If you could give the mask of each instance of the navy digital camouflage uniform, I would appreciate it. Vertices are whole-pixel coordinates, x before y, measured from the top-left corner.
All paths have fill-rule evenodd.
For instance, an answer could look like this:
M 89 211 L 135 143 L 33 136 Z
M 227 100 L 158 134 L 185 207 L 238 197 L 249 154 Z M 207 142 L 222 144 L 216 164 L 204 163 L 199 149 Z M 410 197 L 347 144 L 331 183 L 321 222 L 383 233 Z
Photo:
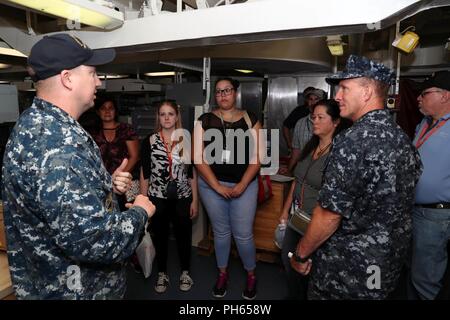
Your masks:
M 143 232 L 148 215 L 142 207 L 134 207 L 123 213 L 119 211 L 117 201 L 113 193 L 111 176 L 104 167 L 97 145 L 79 124 L 63 110 L 36 97 L 32 106 L 24 112 L 13 129 L 5 151 L 3 173 L 4 188 L 3 193 L 5 222 L 7 235 L 9 264 L 16 296 L 21 299 L 114 299 L 123 297 L 126 283 L 124 260 L 133 253 Z
M 342 216 L 341 223 L 336 232 L 318 249 L 313 258 L 313 269 L 308 296 L 312 299 L 383 299 L 395 288 L 403 263 L 405 262 L 411 235 L 411 212 L 413 204 L 415 185 L 421 173 L 422 168 L 419 156 L 409 139 L 393 121 L 387 110 L 376 110 L 367 113 L 350 128 L 335 138 L 333 148 L 329 157 L 322 187 L 318 201 L 321 206 Z M 370 266 L 378 266 L 381 274 L 380 288 L 370 290 L 367 284 L 370 276 L 374 274 Z

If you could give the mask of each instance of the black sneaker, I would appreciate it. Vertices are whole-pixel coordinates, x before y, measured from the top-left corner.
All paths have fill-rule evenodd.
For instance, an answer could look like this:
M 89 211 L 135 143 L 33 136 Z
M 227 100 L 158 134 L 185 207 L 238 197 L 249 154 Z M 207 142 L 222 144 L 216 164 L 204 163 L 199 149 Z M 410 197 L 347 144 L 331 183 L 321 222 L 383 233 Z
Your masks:
M 257 283 L 255 275 L 248 275 L 247 278 L 246 287 L 242 294 L 242 297 L 247 300 L 253 300 L 256 296 L 256 283 Z
M 220 272 L 215 285 L 213 289 L 213 296 L 217 298 L 221 298 L 225 296 L 227 291 L 228 274 L 225 272 Z

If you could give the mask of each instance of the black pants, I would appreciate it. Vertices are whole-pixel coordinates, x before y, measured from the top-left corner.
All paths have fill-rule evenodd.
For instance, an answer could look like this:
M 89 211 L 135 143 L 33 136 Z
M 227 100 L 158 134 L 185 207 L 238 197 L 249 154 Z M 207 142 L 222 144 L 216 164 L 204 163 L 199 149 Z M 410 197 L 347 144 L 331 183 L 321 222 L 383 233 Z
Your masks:
M 308 284 L 310 276 L 308 275 L 304 276 L 291 267 L 290 263 L 290 259 L 288 257 L 288 252 L 294 253 L 296 249 L 297 245 L 300 240 L 302 236 L 292 229 L 287 227 L 283 241 L 281 254 L 282 256 L 282 261 L 285 268 L 287 278 L 288 290 L 288 295 L 286 299 L 291 300 L 306 300 L 307 296 Z
M 193 199 L 189 198 L 179 199 L 175 201 L 153 197 L 149 197 L 156 208 L 155 214 L 151 217 L 150 230 L 155 247 L 156 253 L 156 260 L 159 272 L 167 272 L 168 244 L 170 229 L 170 223 L 172 223 L 173 229 L 176 239 L 178 254 L 181 266 L 181 270 L 190 270 L 191 249 L 192 235 L 192 221 L 190 218 L 190 205 Z

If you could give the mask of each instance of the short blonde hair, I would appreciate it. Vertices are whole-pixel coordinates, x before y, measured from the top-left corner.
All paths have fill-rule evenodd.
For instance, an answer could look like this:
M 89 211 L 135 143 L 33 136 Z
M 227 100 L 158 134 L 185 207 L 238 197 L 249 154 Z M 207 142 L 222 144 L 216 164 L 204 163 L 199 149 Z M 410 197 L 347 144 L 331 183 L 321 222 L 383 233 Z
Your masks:
M 388 94 L 389 86 L 389 85 L 385 83 L 371 78 L 365 77 L 360 77 L 362 78 L 357 78 L 361 86 L 369 85 L 373 87 L 376 95 L 382 99 L 386 99 Z

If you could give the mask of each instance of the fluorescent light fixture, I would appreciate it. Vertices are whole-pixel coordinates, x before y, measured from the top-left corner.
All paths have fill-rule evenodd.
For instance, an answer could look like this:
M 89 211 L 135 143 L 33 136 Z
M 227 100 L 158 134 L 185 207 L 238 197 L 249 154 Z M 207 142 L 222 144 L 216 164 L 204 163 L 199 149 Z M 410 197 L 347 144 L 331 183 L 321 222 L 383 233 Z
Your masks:
M 340 35 L 335 35 L 333 36 L 327 36 L 327 45 L 329 49 L 331 54 L 334 56 L 342 56 L 344 52 L 343 45 L 345 45 L 345 43 L 343 43 Z
M 233 69 L 236 71 L 247 74 L 255 72 L 252 70 L 238 69 Z
M 128 77 L 128 75 L 112 74 L 98 74 L 98 76 L 101 80 L 105 80 L 105 78 L 108 79 L 117 79 L 124 78 Z
M 68 29 L 78 29 L 80 26 L 76 23 L 80 23 L 104 29 L 114 29 L 121 26 L 124 21 L 123 13 L 101 5 L 95 2 L 87 0 L 6 0 L 6 2 L 10 2 L 22 6 L 33 9 L 40 12 L 68 19 L 67 24 Z
M 146 73 L 143 75 L 148 76 L 155 76 L 153 77 L 162 76 L 173 76 L 175 75 L 175 71 L 166 71 L 164 72 L 152 72 Z
M 12 66 L 9 64 L 0 63 L 0 69 L 6 69 Z
M 203 72 L 203 68 L 192 65 L 189 64 L 176 61 L 159 61 L 159 64 L 165 65 L 180 69 L 185 69 L 193 71 Z
M 0 55 L 16 56 L 17 57 L 26 58 L 28 57 L 19 51 L 18 50 L 12 49 L 4 42 L 0 41 Z

